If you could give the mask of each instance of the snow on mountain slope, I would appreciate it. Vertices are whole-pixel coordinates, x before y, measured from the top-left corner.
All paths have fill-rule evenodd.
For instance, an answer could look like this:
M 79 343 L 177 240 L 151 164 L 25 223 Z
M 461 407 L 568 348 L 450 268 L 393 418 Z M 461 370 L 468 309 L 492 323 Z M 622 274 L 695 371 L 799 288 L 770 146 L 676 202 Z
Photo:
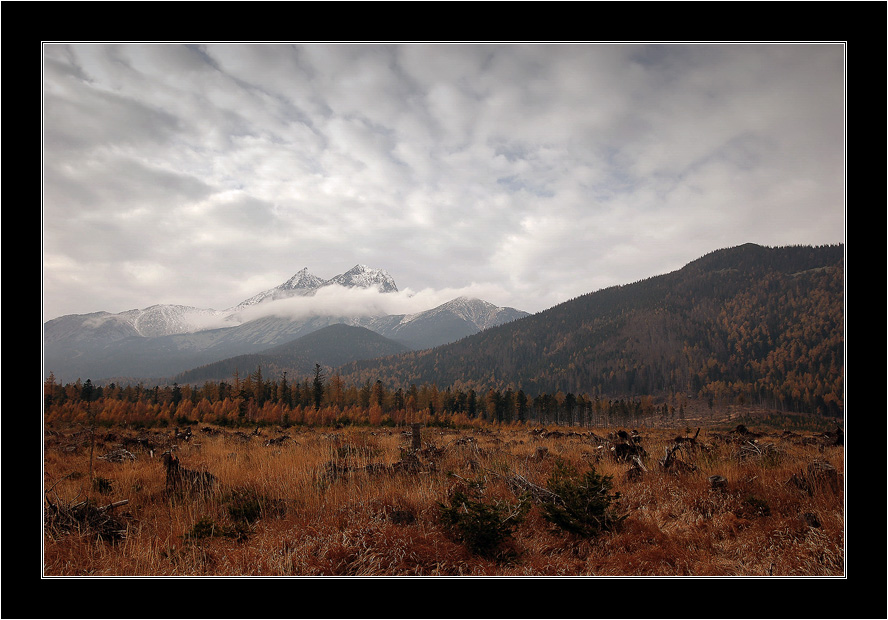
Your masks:
M 498 307 L 488 302 L 475 298 L 470 298 L 462 296 L 450 301 L 438 307 L 420 314 L 426 317 L 431 317 L 445 313 L 449 313 L 466 321 L 481 330 L 503 323 L 503 316 L 511 314 L 514 309 Z M 418 315 L 410 315 L 411 320 Z
M 323 284 L 326 285 L 332 285 L 336 284 L 347 287 L 372 288 L 376 288 L 381 292 L 398 292 L 398 289 L 393 278 L 384 270 L 372 268 L 365 265 L 359 264 L 354 267 L 345 273 L 337 276 Z
M 323 287 L 336 285 L 351 288 L 362 288 L 366 289 L 375 288 L 381 292 L 397 292 L 398 289 L 393 278 L 384 270 L 369 267 L 360 263 L 348 271 L 325 281 L 312 274 L 305 268 L 296 274 L 283 284 L 258 294 L 242 302 L 228 311 L 235 312 L 243 310 L 262 303 L 266 303 L 296 296 L 309 296 L 314 294 Z
M 85 315 L 70 315 L 51 320 L 45 324 L 44 335 L 45 341 L 50 342 L 67 338 L 75 331 L 81 338 L 84 332 L 102 333 L 106 339 L 114 340 L 127 337 L 155 337 L 179 334 L 188 334 L 210 329 L 235 326 L 244 322 L 239 311 L 261 304 L 297 296 L 310 296 L 324 286 L 337 285 L 352 288 L 376 288 L 383 292 L 394 292 L 398 290 L 392 277 L 384 270 L 358 265 L 352 269 L 329 280 L 324 280 L 312 274 L 305 268 L 280 285 L 256 295 L 227 310 L 221 311 L 180 305 L 158 304 L 142 309 L 134 309 L 119 313 L 98 312 Z
M 155 305 L 144 309 L 136 309 L 115 314 L 100 312 L 82 315 L 70 315 L 49 321 L 44 326 L 44 341 L 49 342 L 83 338 L 87 333 L 93 338 L 110 342 L 124 338 L 137 337 L 151 338 L 176 334 L 191 333 L 226 326 L 227 313 L 218 311 L 179 305 Z
M 528 313 L 512 308 L 504 308 L 476 298 L 459 297 L 435 308 L 417 313 L 402 315 L 396 324 L 386 326 L 378 331 L 381 335 L 409 344 L 412 348 L 429 348 L 450 342 L 478 332 L 528 315 Z M 374 329 L 372 325 L 366 324 L 367 328 Z
M 177 305 L 157 305 L 115 314 L 105 312 L 61 317 L 44 323 L 44 361 L 47 372 L 54 372 L 59 379 L 90 375 L 94 379 L 118 376 L 163 377 L 209 362 L 282 344 L 330 325 L 341 323 L 364 327 L 413 349 L 428 348 L 453 341 L 528 314 L 511 308 L 500 308 L 482 300 L 460 297 L 430 310 L 407 315 L 385 313 L 380 306 L 365 307 L 359 296 L 346 305 L 335 293 L 335 288 L 374 289 L 382 293 L 398 292 L 395 281 L 386 271 L 359 264 L 347 272 L 325 281 L 303 269 L 281 285 L 254 296 L 227 310 L 222 311 Z M 334 305 L 324 298 L 322 306 L 303 313 L 279 312 L 281 307 L 269 305 L 270 312 L 256 312 L 258 306 L 295 297 L 313 297 L 321 290 L 333 291 Z
M 308 272 L 308 268 L 304 268 L 288 280 L 279 286 L 267 290 L 243 301 L 228 311 L 234 312 L 242 310 L 248 307 L 267 302 L 286 298 L 298 295 L 310 295 L 317 289 L 324 286 L 325 282 L 316 276 Z
M 139 336 L 148 337 L 162 336 L 180 333 L 190 333 L 224 326 L 227 313 L 208 309 L 177 305 L 155 305 L 145 309 L 128 311 L 133 320 L 133 325 Z

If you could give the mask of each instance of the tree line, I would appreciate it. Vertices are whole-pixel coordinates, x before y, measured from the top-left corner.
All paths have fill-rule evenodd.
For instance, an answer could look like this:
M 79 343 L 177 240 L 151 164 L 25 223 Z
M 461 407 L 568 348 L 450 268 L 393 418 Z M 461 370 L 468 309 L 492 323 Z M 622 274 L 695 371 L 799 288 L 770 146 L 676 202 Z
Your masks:
M 346 385 L 339 374 L 328 375 L 318 364 L 313 375 L 290 380 L 285 373 L 275 379 L 264 376 L 261 367 L 242 377 L 236 373 L 231 381 L 206 382 L 202 385 L 178 384 L 148 387 L 141 384 L 96 386 L 90 380 L 61 384 L 52 375 L 44 382 L 44 418 L 47 423 L 69 423 L 124 424 L 141 427 L 210 423 L 224 426 L 357 424 L 396 426 L 419 422 L 429 425 L 452 426 L 479 423 L 529 423 L 602 427 L 650 423 L 656 420 L 676 422 L 684 420 L 688 397 L 676 394 L 667 402 L 656 403 L 653 397 L 611 399 L 593 395 L 564 392 L 528 394 L 522 389 L 488 389 L 480 391 L 462 386 L 452 386 L 441 389 L 435 384 L 412 384 L 406 388 L 392 389 L 379 380 L 365 382 L 361 385 Z

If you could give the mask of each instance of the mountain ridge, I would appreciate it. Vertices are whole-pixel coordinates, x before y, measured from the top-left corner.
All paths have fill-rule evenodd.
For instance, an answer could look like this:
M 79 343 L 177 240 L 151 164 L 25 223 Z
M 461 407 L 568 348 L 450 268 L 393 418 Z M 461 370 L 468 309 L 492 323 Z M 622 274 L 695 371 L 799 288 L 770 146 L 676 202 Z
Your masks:
M 249 298 L 230 308 L 225 312 L 237 312 L 256 305 L 289 298 L 295 296 L 309 296 L 315 294 L 319 289 L 330 286 L 342 286 L 348 288 L 375 288 L 383 293 L 398 292 L 397 286 L 391 275 L 386 271 L 382 269 L 373 268 L 363 264 L 357 264 L 349 270 L 328 280 L 324 280 L 310 273 L 307 267 L 302 269 L 284 283 Z
M 264 349 L 290 341 L 332 324 L 342 323 L 364 327 L 396 341 L 409 349 L 429 348 L 475 333 L 494 324 L 519 318 L 527 313 L 511 308 L 501 308 L 482 300 L 463 300 L 412 314 L 380 315 L 370 311 L 341 315 L 313 314 L 297 319 L 271 314 L 250 319 L 256 308 L 275 301 L 297 296 L 310 296 L 327 287 L 374 289 L 383 294 L 398 292 L 395 281 L 387 271 L 358 264 L 349 271 L 324 281 L 303 268 L 282 284 L 258 294 L 225 311 L 178 305 L 156 305 L 115 314 L 104 312 L 59 317 L 44 324 L 44 371 L 63 379 L 91 378 L 96 382 L 114 377 L 123 377 L 159 381 L 190 369 L 235 356 L 258 353 Z

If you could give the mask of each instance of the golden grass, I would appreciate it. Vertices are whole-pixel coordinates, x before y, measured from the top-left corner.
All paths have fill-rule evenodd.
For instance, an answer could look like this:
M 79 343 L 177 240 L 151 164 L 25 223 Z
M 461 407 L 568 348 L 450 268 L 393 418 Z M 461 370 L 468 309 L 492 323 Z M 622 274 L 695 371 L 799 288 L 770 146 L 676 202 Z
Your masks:
M 558 576 L 842 576 L 844 572 L 844 449 L 812 438 L 763 435 L 758 444 L 775 446 L 767 457 L 740 459 L 738 445 L 704 432 L 698 437 L 705 450 L 684 451 L 681 458 L 697 471 L 676 475 L 662 471 L 658 463 L 677 432 L 672 430 L 641 431 L 648 470 L 638 481 L 627 480 L 627 463 L 617 462 L 599 440 L 608 434 L 602 429 L 558 429 L 561 433 L 539 434 L 522 425 L 463 430 L 423 428 L 419 470 L 391 468 L 408 461 L 410 431 L 379 428 L 317 428 L 263 429 L 259 436 L 225 430 L 213 435 L 197 430 L 191 441 L 177 443 L 177 453 L 184 468 L 210 470 L 221 484 L 208 496 L 167 496 L 159 448 L 173 442 L 168 433 L 151 435 L 158 447 L 153 456 L 144 448 L 130 449 L 136 460 L 111 463 L 98 457 L 120 447 L 122 438 L 136 433 L 119 429 L 105 436 L 98 432 L 92 461 L 93 477 L 107 480 L 111 487 L 99 490 L 90 482 L 89 435 L 60 430 L 46 437 L 44 453 L 44 484 L 47 500 L 63 507 L 88 499 L 101 506 L 126 499 L 128 504 L 110 510 L 126 525 L 126 537 L 116 543 L 97 539 L 96 531 L 44 531 L 44 576 Z M 438 521 L 438 503 L 446 500 L 453 485 L 466 480 L 486 480 L 485 492 L 490 501 L 516 501 L 506 479 L 517 474 L 543 487 L 557 458 L 613 477 L 615 491 L 620 491 L 619 510 L 628 515 L 619 529 L 584 541 L 556 529 L 533 508 L 510 542 L 518 557 L 507 563 L 474 556 L 447 536 Z M 825 484 L 806 492 L 787 482 L 816 459 L 829 461 L 838 471 L 840 484 L 836 493 Z M 713 490 L 707 477 L 718 474 L 728 479 L 725 489 Z M 234 508 L 257 508 L 248 520 L 237 520 Z

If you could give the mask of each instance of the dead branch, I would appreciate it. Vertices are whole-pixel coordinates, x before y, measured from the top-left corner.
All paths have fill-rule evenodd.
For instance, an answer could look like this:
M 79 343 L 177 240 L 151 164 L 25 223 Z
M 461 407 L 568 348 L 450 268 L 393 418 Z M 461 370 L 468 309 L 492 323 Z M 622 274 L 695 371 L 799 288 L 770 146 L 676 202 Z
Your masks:
M 639 479 L 648 471 L 640 457 L 637 455 L 632 455 L 632 463 L 626 474 L 626 478 L 631 481 L 635 481 Z
M 97 458 L 110 462 L 115 462 L 119 463 L 125 461 L 132 461 L 136 460 L 136 456 L 127 450 L 122 448 L 121 448 L 105 454 L 98 457 Z
M 659 462 L 664 471 L 672 473 L 681 473 L 692 472 L 696 470 L 696 466 L 687 463 L 677 458 L 677 453 L 681 451 L 682 447 L 682 443 L 678 443 L 669 448 L 665 449 L 665 458 Z
M 125 498 L 124 500 L 120 500 L 99 508 L 99 511 L 105 512 L 114 508 L 128 504 L 129 500 Z
M 52 485 L 49 489 L 45 491 L 45 495 L 48 494 L 53 491 L 56 486 L 64 480 L 74 475 L 75 473 L 76 472 L 71 472 L 63 476 Z M 57 494 L 56 497 L 58 497 Z
M 543 487 L 541 487 L 529 481 L 521 475 L 516 474 L 509 476 L 504 476 L 494 471 L 488 470 L 489 473 L 499 477 L 505 479 L 511 490 L 517 495 L 528 494 L 536 501 L 540 503 L 564 503 L 559 495 Z
M 775 444 L 769 443 L 764 443 L 760 444 L 757 440 L 751 440 L 743 443 L 739 448 L 736 456 L 739 460 L 743 460 L 751 458 L 756 459 L 773 458 L 777 458 L 781 456 L 781 451 Z
M 69 505 L 56 504 L 46 498 L 47 505 L 44 514 L 44 522 L 47 533 L 54 537 L 59 537 L 71 533 L 95 535 L 98 539 L 114 542 L 126 537 L 127 527 L 125 521 L 121 518 L 110 514 L 114 508 L 128 504 L 128 499 L 117 501 L 104 506 L 97 506 L 88 500 Z
M 634 455 L 633 458 L 634 463 L 643 471 L 646 472 L 648 471 L 641 459 L 638 455 Z

